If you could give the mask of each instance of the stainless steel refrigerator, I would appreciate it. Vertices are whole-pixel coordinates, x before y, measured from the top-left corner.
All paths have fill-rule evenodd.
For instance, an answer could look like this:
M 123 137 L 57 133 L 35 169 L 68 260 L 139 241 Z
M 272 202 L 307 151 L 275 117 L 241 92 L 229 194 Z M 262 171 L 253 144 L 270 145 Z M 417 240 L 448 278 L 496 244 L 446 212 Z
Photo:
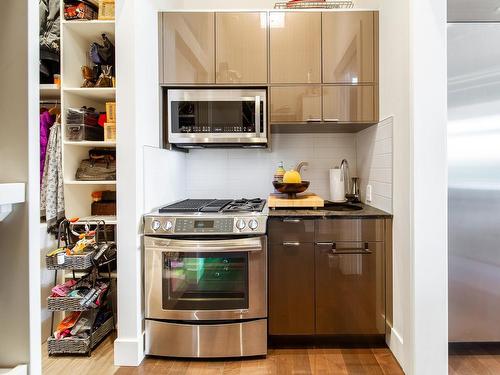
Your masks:
M 449 342 L 477 342 L 500 341 L 500 7 L 500 1 L 449 0 L 448 25 L 448 146 L 449 180 Z

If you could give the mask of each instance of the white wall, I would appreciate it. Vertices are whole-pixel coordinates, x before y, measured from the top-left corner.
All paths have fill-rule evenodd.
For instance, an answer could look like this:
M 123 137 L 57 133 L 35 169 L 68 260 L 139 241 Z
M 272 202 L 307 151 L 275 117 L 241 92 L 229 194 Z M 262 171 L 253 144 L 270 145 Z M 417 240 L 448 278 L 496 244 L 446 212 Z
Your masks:
M 446 150 L 447 136 L 447 81 L 446 0 L 412 0 L 411 5 L 410 30 L 410 44 L 412 48 L 410 55 L 411 108 L 412 152 L 411 168 L 412 172 L 412 236 L 413 244 L 411 264 L 411 305 L 410 314 L 412 345 L 412 363 L 410 369 L 411 374 L 448 374 L 448 343 L 447 232 L 447 154 Z
M 194 198 L 250 198 L 255 197 L 266 198 L 273 190 L 272 182 L 274 173 L 280 160 L 284 162 L 285 169 L 292 169 L 301 161 L 308 161 L 310 165 L 302 170 L 302 179 L 312 181 L 308 191 L 316 193 L 325 199 L 329 199 L 329 169 L 339 165 L 344 157 L 348 160 L 351 176 L 356 176 L 356 134 L 272 134 L 272 150 L 239 149 L 219 150 L 193 150 L 186 156 L 187 188 L 187 196 Z
M 358 176 L 360 179 L 360 190 L 361 200 L 366 203 L 390 213 L 392 213 L 393 167 L 393 118 L 391 117 L 384 120 L 375 126 L 366 129 L 356 134 L 356 148 L 358 171 Z M 367 185 L 371 185 L 372 189 L 372 201 L 366 201 L 366 189 Z
M 409 71 L 409 1 L 393 0 L 385 0 L 380 2 L 379 26 L 379 54 L 380 118 L 393 117 L 393 230 L 393 326 L 388 339 L 388 344 L 404 370 L 410 373 L 408 364 L 411 359 L 410 304 L 411 237 L 410 184 L 410 152 L 411 148 L 409 96 L 410 92 Z
M 0 225 L 0 330 L 1 334 L 0 347 L 0 367 L 13 367 L 19 364 L 29 364 L 30 373 L 39 374 L 41 370 L 40 321 L 39 192 L 39 153 L 38 60 L 38 0 L 10 0 L 2 2 L 0 15 L 0 50 L 4 51 L 0 60 L 0 110 L 3 115 L 3 120 L 0 129 L 0 182 L 26 182 L 26 203 L 15 205 L 13 211 Z

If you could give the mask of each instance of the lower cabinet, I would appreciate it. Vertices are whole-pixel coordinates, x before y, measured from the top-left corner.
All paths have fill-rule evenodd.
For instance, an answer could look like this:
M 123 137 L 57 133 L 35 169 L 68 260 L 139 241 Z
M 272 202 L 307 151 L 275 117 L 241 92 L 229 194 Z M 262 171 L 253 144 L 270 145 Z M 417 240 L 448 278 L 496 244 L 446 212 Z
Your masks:
M 298 242 L 284 242 L 280 244 L 271 244 L 269 248 L 269 335 L 312 335 L 315 331 L 315 323 L 314 266 L 314 244 L 302 244 Z
M 362 335 L 383 334 L 385 330 L 384 257 L 383 243 L 344 242 L 332 243 L 318 243 L 315 247 L 315 296 L 316 334 L 338 335 Z
M 385 320 L 386 314 L 385 239 L 383 235 L 384 220 L 365 219 L 343 220 L 330 220 L 272 219 L 269 226 L 269 335 L 274 336 L 293 335 L 297 336 L 328 335 L 384 335 L 386 327 Z M 314 235 L 310 232 L 314 225 Z

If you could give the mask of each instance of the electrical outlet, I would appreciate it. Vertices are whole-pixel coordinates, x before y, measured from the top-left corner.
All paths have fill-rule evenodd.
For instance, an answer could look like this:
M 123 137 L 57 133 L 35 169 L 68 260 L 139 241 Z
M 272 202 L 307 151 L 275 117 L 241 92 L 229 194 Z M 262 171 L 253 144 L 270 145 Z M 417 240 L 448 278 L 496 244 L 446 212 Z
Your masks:
M 367 185 L 366 188 L 366 200 L 367 202 L 371 202 L 372 200 L 372 187 L 371 185 Z

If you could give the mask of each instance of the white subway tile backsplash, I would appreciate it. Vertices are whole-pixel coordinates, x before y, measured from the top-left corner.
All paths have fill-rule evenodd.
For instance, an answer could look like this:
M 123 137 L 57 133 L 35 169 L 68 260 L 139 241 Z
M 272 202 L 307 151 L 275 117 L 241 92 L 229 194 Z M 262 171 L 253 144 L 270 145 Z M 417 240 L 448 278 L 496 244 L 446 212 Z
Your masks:
M 339 165 L 342 159 L 346 158 L 349 163 L 351 174 L 356 176 L 356 136 L 352 134 L 273 134 L 271 150 L 230 149 L 226 150 L 193 150 L 186 155 L 187 181 L 186 187 L 187 195 L 197 198 L 206 197 L 228 197 L 232 198 L 260 196 L 265 197 L 273 191 L 272 180 L 279 161 L 283 161 L 286 169 L 293 169 L 300 161 L 307 161 L 310 165 L 302 170 L 303 179 L 312 181 L 309 189 L 326 198 L 329 198 L 329 169 Z
M 360 190 L 362 201 L 366 201 L 366 187 L 369 183 L 372 187 L 372 198 L 371 205 L 388 212 L 392 212 L 393 169 L 393 118 L 391 117 L 375 125 L 356 134 L 356 153 L 358 164 L 358 169 L 360 180 Z

